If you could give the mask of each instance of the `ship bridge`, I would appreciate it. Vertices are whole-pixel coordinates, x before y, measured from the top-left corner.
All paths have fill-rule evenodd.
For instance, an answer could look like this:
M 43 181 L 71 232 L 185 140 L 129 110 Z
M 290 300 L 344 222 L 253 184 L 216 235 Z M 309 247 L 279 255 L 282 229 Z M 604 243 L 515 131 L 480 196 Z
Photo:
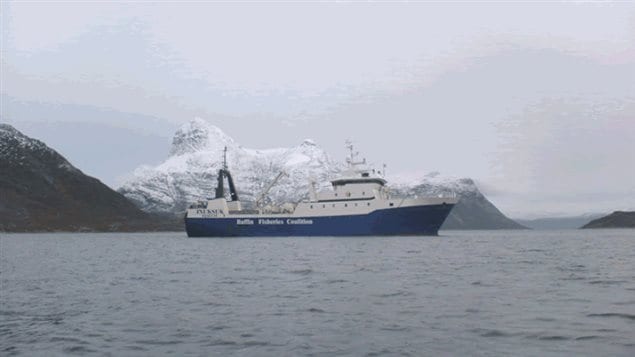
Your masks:
M 354 160 L 357 153 L 353 151 L 352 145 L 348 145 L 351 152 L 350 156 L 347 160 L 349 165 L 348 169 L 343 172 L 341 177 L 331 180 L 333 191 L 324 191 L 317 194 L 312 201 L 325 202 L 330 202 L 359 200 L 388 199 L 388 193 L 385 186 L 387 182 L 383 177 L 379 176 L 380 172 L 374 170 L 370 170 L 366 165 L 366 160 L 358 161 Z
M 354 176 L 352 171 L 348 171 L 344 176 L 331 181 L 333 191 L 320 192 L 317 198 L 318 201 L 334 201 L 357 200 L 370 200 L 376 198 L 384 198 L 386 180 L 377 176 L 371 176 L 367 171 L 357 172 Z

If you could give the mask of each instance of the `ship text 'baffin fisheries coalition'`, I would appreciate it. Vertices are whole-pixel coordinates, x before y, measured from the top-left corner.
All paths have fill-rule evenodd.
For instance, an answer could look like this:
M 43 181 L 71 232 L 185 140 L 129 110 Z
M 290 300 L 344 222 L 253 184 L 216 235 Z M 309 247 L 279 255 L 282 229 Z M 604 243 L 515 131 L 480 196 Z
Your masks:
M 280 219 L 256 219 L 258 220 L 250 219 L 237 219 L 235 224 L 242 225 L 252 225 L 256 224 L 263 225 L 267 225 L 300 224 L 313 224 L 313 221 L 309 219 L 288 219 L 284 220 Z

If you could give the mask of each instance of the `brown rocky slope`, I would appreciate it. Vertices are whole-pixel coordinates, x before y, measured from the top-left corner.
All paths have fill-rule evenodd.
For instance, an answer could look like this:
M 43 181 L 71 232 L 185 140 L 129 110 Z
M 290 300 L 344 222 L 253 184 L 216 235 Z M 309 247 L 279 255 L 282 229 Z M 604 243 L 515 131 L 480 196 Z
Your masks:
M 65 158 L 42 142 L 26 136 L 8 124 L 0 124 L 0 231 L 19 232 L 50 231 L 136 231 L 183 230 L 183 225 L 177 218 L 170 216 L 159 216 L 143 212 L 123 196 L 94 178 L 86 175 L 69 163 Z

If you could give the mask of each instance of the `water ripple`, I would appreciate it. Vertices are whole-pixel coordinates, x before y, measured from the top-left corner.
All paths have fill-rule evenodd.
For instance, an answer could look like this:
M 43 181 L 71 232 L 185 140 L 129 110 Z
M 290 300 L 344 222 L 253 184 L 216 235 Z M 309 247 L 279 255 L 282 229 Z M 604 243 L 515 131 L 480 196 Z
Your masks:
M 591 317 L 617 317 L 626 319 L 631 320 L 635 320 L 635 315 L 631 314 L 623 313 L 593 313 L 586 316 Z
M 370 237 L 354 239 L 329 238 L 188 239 L 182 234 L 0 234 L 0 355 L 253 355 L 260 356 L 315 355 L 381 356 L 386 355 L 499 355 L 517 352 L 536 355 L 629 355 L 635 318 L 630 309 L 635 303 L 631 293 L 635 286 L 635 241 L 631 232 L 576 231 L 504 231 L 442 232 L 441 237 Z
M 313 313 L 325 313 L 326 311 L 319 308 L 310 308 L 307 310 L 306 311 Z
M 594 285 L 598 284 L 601 285 L 615 285 L 620 284 L 627 283 L 627 281 L 621 280 L 592 280 L 594 281 L 590 281 L 587 283 Z
M 183 341 L 179 340 L 136 340 L 135 343 L 145 345 L 175 345 L 183 343 Z
M 471 331 L 475 333 L 476 333 L 482 337 L 509 337 L 514 335 L 500 330 L 492 329 L 475 329 Z

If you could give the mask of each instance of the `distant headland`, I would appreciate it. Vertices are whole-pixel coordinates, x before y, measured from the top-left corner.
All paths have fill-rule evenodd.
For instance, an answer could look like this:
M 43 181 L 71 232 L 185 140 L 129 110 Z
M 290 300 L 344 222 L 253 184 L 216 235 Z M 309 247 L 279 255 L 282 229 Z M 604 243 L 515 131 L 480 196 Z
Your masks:
M 594 220 L 581 227 L 586 229 L 599 228 L 635 228 L 635 211 L 616 211 L 608 215 Z

